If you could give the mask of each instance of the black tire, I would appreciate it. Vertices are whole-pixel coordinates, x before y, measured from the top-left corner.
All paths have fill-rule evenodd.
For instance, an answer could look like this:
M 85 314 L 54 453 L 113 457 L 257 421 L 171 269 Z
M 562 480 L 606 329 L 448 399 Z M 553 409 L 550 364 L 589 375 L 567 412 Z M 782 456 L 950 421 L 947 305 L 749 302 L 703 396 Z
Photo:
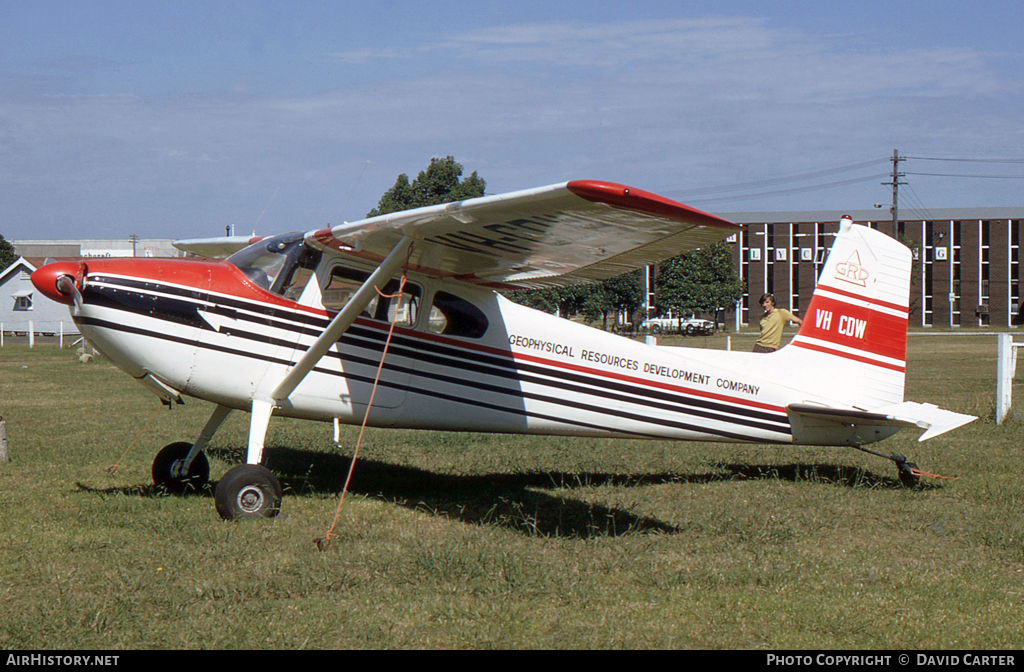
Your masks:
M 216 510 L 224 520 L 233 520 L 275 517 L 279 513 L 283 493 L 279 482 L 272 472 L 259 465 L 241 464 L 230 469 L 218 483 L 214 494 Z
M 901 484 L 907 488 L 914 488 L 919 486 L 921 481 L 920 477 L 914 474 L 912 470 L 918 468 L 915 463 L 906 462 L 902 465 L 898 465 L 898 477 Z
M 685 335 L 690 336 L 692 336 L 695 332 L 695 326 L 692 324 L 688 324 L 685 328 Z
M 208 482 L 210 469 L 208 460 L 204 453 L 198 453 L 192 462 L 186 474 L 178 474 L 178 468 L 181 462 L 185 459 L 192 448 L 193 444 L 186 442 L 175 442 L 166 446 L 160 450 L 154 460 L 152 467 L 152 473 L 154 484 L 159 488 L 163 488 L 170 492 L 179 493 L 189 490 L 197 491 L 202 489 Z

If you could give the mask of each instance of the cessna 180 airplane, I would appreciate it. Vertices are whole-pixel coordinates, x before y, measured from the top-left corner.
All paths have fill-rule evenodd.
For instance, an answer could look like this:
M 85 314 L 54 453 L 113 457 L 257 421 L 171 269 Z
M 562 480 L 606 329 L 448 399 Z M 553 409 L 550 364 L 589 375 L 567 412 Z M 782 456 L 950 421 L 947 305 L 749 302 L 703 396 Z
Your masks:
M 740 226 L 648 192 L 606 182 L 573 182 L 393 213 L 313 231 L 256 239 L 224 260 L 148 259 L 95 259 L 47 264 L 32 275 L 32 283 L 49 298 L 69 305 L 76 324 L 91 344 L 169 405 L 189 396 L 213 402 L 216 408 L 194 442 L 171 443 L 159 452 L 153 464 L 154 482 L 172 489 L 203 485 L 210 475 L 204 447 L 233 409 L 251 412 L 246 462 L 230 469 L 215 486 L 215 505 L 224 519 L 274 516 L 281 505 L 281 486 L 262 464 L 265 437 L 272 415 L 351 423 L 383 427 L 692 441 L 765 442 L 861 448 L 907 427 L 923 428 L 922 441 L 971 421 L 975 417 L 903 400 L 911 252 L 891 237 L 844 219 L 824 266 L 803 323 L 791 343 L 772 354 L 651 346 L 517 305 L 496 291 L 602 280 L 722 240 Z M 183 241 L 178 246 L 209 254 L 238 248 L 231 239 Z M 875 453 L 894 460 L 905 477 L 921 474 L 900 456 Z

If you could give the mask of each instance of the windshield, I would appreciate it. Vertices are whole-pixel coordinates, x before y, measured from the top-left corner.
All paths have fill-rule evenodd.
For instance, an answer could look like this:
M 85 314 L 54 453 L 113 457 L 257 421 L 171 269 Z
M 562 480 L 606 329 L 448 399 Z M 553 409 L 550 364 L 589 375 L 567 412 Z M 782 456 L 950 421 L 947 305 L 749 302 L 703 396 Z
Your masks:
M 236 266 L 253 282 L 263 288 L 291 299 L 297 299 L 309 278 L 319 259 L 319 253 L 307 248 L 303 243 L 303 232 L 290 232 L 259 241 L 228 257 L 226 261 Z

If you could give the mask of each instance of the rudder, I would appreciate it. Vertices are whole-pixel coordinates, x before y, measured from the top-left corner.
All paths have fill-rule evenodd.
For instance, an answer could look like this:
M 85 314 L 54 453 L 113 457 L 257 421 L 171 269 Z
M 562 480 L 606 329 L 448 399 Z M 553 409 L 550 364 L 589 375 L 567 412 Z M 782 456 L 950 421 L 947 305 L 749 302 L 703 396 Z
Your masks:
M 891 237 L 844 217 L 799 330 L 787 349 L 789 357 L 800 356 L 793 363 L 802 370 L 803 386 L 834 402 L 857 408 L 870 409 L 903 401 L 912 255 L 909 249 Z

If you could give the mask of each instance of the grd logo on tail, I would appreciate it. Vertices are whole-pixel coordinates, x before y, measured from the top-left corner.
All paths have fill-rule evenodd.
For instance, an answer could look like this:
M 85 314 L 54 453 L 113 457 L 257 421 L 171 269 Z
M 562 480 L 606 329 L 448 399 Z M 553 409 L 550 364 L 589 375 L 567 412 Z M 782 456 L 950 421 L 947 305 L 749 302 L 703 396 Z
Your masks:
M 836 264 L 836 270 L 835 279 L 862 287 L 866 287 L 866 281 L 869 276 L 868 272 L 862 265 L 858 251 L 854 249 L 854 252 L 846 262 L 840 262 Z

